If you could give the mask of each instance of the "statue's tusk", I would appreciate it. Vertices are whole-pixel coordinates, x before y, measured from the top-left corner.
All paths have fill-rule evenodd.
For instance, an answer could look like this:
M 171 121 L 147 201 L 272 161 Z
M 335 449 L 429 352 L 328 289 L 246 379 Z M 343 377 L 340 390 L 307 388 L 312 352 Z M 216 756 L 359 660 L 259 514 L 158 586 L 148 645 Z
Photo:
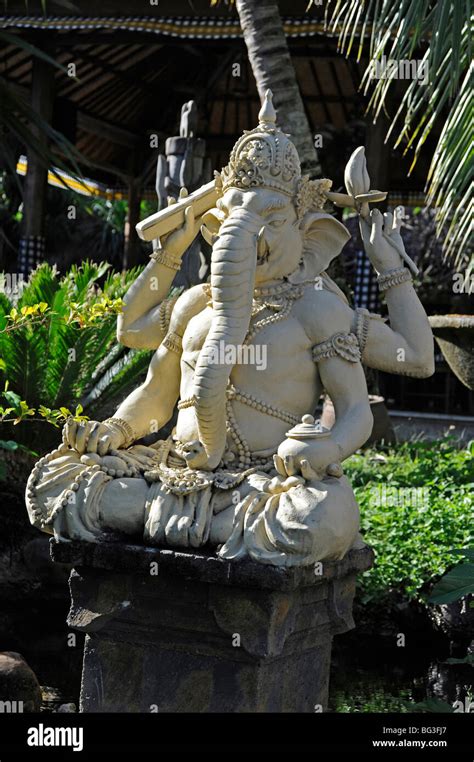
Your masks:
M 202 235 L 204 239 L 209 245 L 213 246 L 215 242 L 218 238 L 219 237 L 217 234 L 213 233 L 203 224 L 200 229 Z
M 355 207 L 355 202 L 353 197 L 347 194 L 339 193 L 335 192 L 327 191 L 324 194 L 326 198 L 337 206 L 342 207 Z
M 257 260 L 261 261 L 265 259 L 268 254 L 268 247 L 267 243 L 265 239 L 265 226 L 262 226 L 257 236 Z

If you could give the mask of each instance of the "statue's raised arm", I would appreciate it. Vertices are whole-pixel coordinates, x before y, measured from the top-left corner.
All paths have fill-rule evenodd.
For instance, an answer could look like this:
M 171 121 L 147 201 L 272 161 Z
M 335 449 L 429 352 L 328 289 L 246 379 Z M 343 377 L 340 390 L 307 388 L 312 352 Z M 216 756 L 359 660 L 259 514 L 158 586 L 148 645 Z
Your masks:
M 354 322 L 364 363 L 373 368 L 390 372 L 423 378 L 434 374 L 434 352 L 432 332 L 424 309 L 414 290 L 412 276 L 418 274 L 418 269 L 405 250 L 400 230 L 402 225 L 402 207 L 397 207 L 394 214 L 388 213 L 383 214 L 377 209 L 369 210 L 369 204 L 384 199 L 388 193 L 370 190 L 370 179 L 367 171 L 364 147 L 359 147 L 350 158 L 345 171 L 347 194 L 327 193 L 327 198 L 338 206 L 353 206 L 359 214 L 360 230 L 366 252 L 378 275 L 378 285 L 386 300 L 389 316 L 389 326 L 377 315 L 370 315 L 367 310 L 358 309 Z

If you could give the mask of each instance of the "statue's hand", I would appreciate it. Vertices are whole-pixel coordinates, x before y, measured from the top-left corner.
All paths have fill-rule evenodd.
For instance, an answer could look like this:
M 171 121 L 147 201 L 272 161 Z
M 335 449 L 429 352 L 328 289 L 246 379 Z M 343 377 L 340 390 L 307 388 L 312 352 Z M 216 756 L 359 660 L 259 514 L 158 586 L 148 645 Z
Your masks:
M 112 424 L 93 421 L 79 422 L 72 419 L 68 419 L 63 429 L 63 442 L 80 454 L 89 453 L 97 453 L 101 456 L 105 455 L 111 451 L 118 449 L 125 444 L 125 437 L 124 432 Z
M 184 225 L 160 239 L 160 247 L 167 253 L 175 257 L 181 258 L 200 230 L 201 221 L 196 221 L 193 208 L 190 204 L 185 210 L 185 220 Z M 185 198 L 188 194 L 186 188 L 181 188 L 179 198 Z M 168 206 L 174 205 L 177 201 L 173 198 L 168 198 Z
M 400 251 L 404 251 L 404 244 L 400 234 L 401 218 L 397 208 L 394 215 L 390 213 L 383 214 L 375 208 L 367 218 L 360 217 L 360 229 L 366 253 L 377 272 L 381 273 L 401 267 L 404 263 Z
M 294 440 L 289 439 L 282 442 L 274 459 L 275 468 L 280 476 L 287 477 L 292 477 L 299 474 L 307 481 L 323 478 L 327 475 L 340 477 L 343 473 L 340 464 L 341 455 L 338 445 L 329 438 L 322 440 L 314 441 L 304 447 L 304 451 L 300 451 L 300 444 Z

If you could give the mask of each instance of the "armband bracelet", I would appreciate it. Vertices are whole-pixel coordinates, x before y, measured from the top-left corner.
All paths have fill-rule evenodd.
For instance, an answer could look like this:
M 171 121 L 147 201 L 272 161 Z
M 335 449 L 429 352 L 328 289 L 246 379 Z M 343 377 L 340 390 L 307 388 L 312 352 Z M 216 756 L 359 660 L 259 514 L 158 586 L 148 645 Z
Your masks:
M 176 333 L 169 331 L 163 340 L 163 345 L 168 349 L 173 352 L 177 354 L 181 354 L 182 350 L 182 337 Z
M 122 419 L 121 418 L 111 417 L 102 422 L 105 424 L 108 424 L 114 426 L 121 432 L 124 437 L 125 441 L 125 445 L 128 446 L 138 438 L 129 423 Z
M 354 332 L 358 340 L 360 352 L 362 357 L 368 338 L 370 319 L 370 314 L 366 308 L 357 308 L 355 312 L 356 314 Z
M 405 266 L 397 269 L 389 271 L 378 276 L 377 281 L 380 291 L 385 291 L 395 286 L 413 280 L 410 272 Z
M 172 312 L 179 295 L 178 294 L 166 298 L 162 301 L 158 313 L 160 329 L 165 336 L 168 331 Z
M 165 251 L 160 249 L 155 249 L 150 256 L 150 258 L 159 263 L 170 269 L 178 271 L 181 267 L 181 259 L 173 256 L 169 254 Z
M 325 341 L 313 346 L 312 351 L 312 360 L 317 363 L 322 360 L 338 356 L 347 361 L 355 363 L 361 361 L 361 354 L 358 340 L 355 334 L 351 333 L 345 334 L 340 331 Z

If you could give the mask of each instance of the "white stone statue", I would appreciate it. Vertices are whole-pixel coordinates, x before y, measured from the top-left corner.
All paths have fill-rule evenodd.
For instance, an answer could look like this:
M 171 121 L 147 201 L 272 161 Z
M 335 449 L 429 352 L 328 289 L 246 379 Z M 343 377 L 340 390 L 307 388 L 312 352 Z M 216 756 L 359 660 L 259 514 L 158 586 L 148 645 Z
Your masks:
M 118 323 L 118 339 L 128 347 L 155 350 L 145 382 L 132 392 L 108 421 L 67 422 L 61 446 L 38 462 L 29 479 L 26 496 L 31 523 L 59 538 L 98 541 L 110 532 L 152 545 L 188 548 L 212 547 L 223 560 L 245 558 L 281 566 L 305 565 L 326 559 L 339 559 L 360 542 L 358 506 L 340 464 L 368 439 L 373 425 L 363 366 L 425 378 L 433 373 L 433 341 L 428 319 L 412 285 L 411 262 L 404 250 L 397 218 L 367 207 L 386 195 L 370 190 L 363 149 L 356 150 L 345 171 L 348 195 L 332 194 L 330 181 L 302 178 L 297 152 L 290 138 L 276 126 L 276 115 L 268 91 L 256 128 L 244 134 L 233 148 L 228 166 L 216 175 L 215 206 L 196 221 L 191 203 L 186 206 L 184 225 L 162 238 L 147 267 L 128 291 Z M 389 323 L 363 309 L 353 310 L 325 270 L 350 237 L 345 227 L 321 208 L 328 200 L 358 209 L 363 240 L 388 305 Z M 210 283 L 198 285 L 171 299 L 168 295 L 182 255 L 201 228 L 213 246 Z M 324 388 L 334 403 L 337 422 L 329 432 L 311 418 Z M 171 436 L 148 446 L 134 443 L 169 422 L 177 403 L 179 415 Z

